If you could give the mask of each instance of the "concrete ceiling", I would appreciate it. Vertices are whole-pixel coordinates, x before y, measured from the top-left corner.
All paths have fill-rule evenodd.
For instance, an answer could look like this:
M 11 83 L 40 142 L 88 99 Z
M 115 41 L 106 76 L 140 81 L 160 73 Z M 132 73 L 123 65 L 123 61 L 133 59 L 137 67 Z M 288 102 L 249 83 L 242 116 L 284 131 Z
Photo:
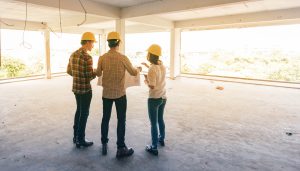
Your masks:
M 156 1 L 162 1 L 160 0 L 92 0 L 94 1 L 110 5 L 115 6 L 121 8 L 123 8 L 133 6 L 144 4 L 145 4 Z
M 126 30 L 130 32 L 138 31 L 139 25 L 142 31 L 147 30 L 147 26 L 151 30 L 156 30 L 160 27 L 162 30 L 169 29 L 175 26 L 185 27 L 185 25 L 198 27 L 193 23 L 206 22 L 210 22 L 209 18 L 213 18 L 217 22 L 223 22 L 227 20 L 226 15 L 230 17 L 234 16 L 241 21 L 246 17 L 256 16 L 256 19 L 251 20 L 251 22 L 256 20 L 261 21 L 258 18 L 264 18 L 264 16 L 269 16 L 265 20 L 282 18 L 287 20 L 300 18 L 300 0 L 213 0 L 215 1 L 207 0 L 198 1 L 192 0 L 103 0 L 81 0 L 87 12 L 87 19 L 84 24 L 79 27 L 77 25 L 85 19 L 84 12 L 78 0 L 61 0 L 60 8 L 62 25 L 64 30 L 76 30 L 93 29 L 98 30 L 109 29 L 113 29 L 115 25 L 114 20 L 120 18 L 126 18 Z M 25 2 L 27 1 L 27 20 L 35 25 L 42 22 L 46 23 L 55 30 L 60 30 L 60 18 L 58 4 L 59 0 L 54 1 L 43 0 L 0 0 L 0 16 L 2 23 L 2 28 L 7 26 L 2 22 L 13 23 L 22 29 L 26 14 L 26 7 Z M 280 12 L 269 13 L 276 10 Z M 135 29 L 130 31 L 130 27 Z M 253 15 L 259 13 L 260 15 Z
M 28 4 L 27 9 L 27 19 L 28 21 L 39 22 L 46 22 L 51 24 L 55 24 L 60 18 L 59 9 L 51 7 L 43 6 L 32 4 Z M 0 13 L 1 18 L 5 19 L 20 20 L 25 20 L 26 14 L 26 5 L 23 3 L 16 2 L 12 1 L 0 1 L 0 6 L 1 10 Z M 84 20 L 85 17 L 83 12 L 80 12 L 68 10 L 61 10 L 61 16 L 62 22 L 71 22 L 71 24 L 77 24 Z M 100 22 L 108 20 L 105 17 L 93 15 L 88 15 L 87 19 L 87 23 L 91 21 L 96 20 Z
M 222 5 L 214 7 L 204 8 L 200 9 L 196 9 L 188 11 L 182 11 L 163 14 L 159 14 L 156 16 L 166 19 L 174 21 L 179 21 L 193 19 L 207 18 L 221 16 L 233 15 L 240 14 L 257 12 L 264 11 L 269 11 L 282 9 L 286 9 L 300 7 L 300 0 L 261 0 L 257 1 L 252 1 L 234 4 L 230 4 L 222 6 Z

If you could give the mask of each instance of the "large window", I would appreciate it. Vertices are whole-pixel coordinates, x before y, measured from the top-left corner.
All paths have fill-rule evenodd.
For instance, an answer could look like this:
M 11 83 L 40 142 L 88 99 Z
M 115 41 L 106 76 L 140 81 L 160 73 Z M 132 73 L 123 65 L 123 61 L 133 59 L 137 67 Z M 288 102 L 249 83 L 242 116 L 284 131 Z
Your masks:
M 157 44 L 161 46 L 162 48 L 162 55 L 161 59 L 166 67 L 167 67 L 169 71 L 170 57 L 170 33 L 168 32 L 157 32 L 153 33 L 142 33 L 130 34 L 126 34 L 126 43 L 125 50 L 126 54 L 134 65 L 140 66 L 142 62 L 147 62 L 146 56 L 147 54 L 146 49 L 152 44 Z
M 24 41 L 23 37 L 24 30 L 15 30 L 1 29 L 1 60 L 0 75 L 0 79 L 15 78 L 21 77 L 41 75 L 45 74 L 45 42 L 44 33 L 36 31 L 26 31 L 24 35 Z M 81 47 L 80 42 L 81 34 L 70 34 L 50 33 L 50 54 L 51 72 L 54 73 L 66 72 L 68 61 L 71 53 Z M 89 53 L 93 58 L 94 63 L 94 67 L 96 67 L 99 55 L 99 41 L 97 36 L 96 38 L 98 42 L 94 44 L 94 49 Z
M 196 31 L 188 31 L 182 32 L 182 40 L 181 49 L 182 53 L 181 60 L 181 73 L 187 73 L 236 77 L 258 79 L 281 81 L 300 82 L 300 50 L 299 46 L 300 42 L 300 25 L 286 25 L 284 26 L 274 26 L 250 28 L 216 30 Z
M 1 62 L 0 75 L 0 79 L 23 77 L 28 76 L 39 75 L 44 73 L 45 59 L 44 37 L 43 32 L 33 31 L 26 31 L 24 35 L 24 40 L 23 37 L 23 31 L 19 30 L 1 29 Z
M 62 33 L 64 34 L 56 33 L 58 34 L 51 33 L 50 41 L 51 43 L 50 47 L 51 61 L 51 72 L 54 73 L 66 72 L 67 66 L 69 59 L 70 55 L 79 48 L 81 47 L 80 41 L 81 39 L 81 34 L 72 34 Z M 94 67 L 96 67 L 97 62 L 99 55 L 99 41 L 96 35 L 97 43 L 94 44 L 94 47 L 90 54 L 93 58 Z

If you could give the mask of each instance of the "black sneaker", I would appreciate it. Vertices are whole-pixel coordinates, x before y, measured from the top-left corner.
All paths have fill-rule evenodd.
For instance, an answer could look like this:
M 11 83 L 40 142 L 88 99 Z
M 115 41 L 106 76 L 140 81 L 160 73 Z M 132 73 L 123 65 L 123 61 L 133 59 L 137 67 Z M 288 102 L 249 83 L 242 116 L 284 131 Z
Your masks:
M 102 144 L 102 155 L 107 155 L 107 144 Z
M 150 153 L 156 156 L 158 155 L 158 151 L 157 148 L 152 147 L 154 146 L 148 145 L 147 145 L 145 150 Z
M 162 146 L 165 146 L 165 144 L 164 140 L 159 140 L 159 144 Z
M 116 154 L 116 158 L 119 158 L 131 156 L 134 152 L 135 151 L 131 148 L 124 147 L 119 149 L 118 149 Z

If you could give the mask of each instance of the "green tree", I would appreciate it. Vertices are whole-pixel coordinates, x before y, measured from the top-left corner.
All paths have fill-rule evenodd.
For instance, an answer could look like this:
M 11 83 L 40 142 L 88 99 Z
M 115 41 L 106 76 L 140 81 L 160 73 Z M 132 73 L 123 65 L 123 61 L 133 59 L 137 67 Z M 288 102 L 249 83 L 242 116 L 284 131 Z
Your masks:
M 4 57 L 3 62 L 2 68 L 6 70 L 8 78 L 9 77 L 14 77 L 18 76 L 18 75 L 21 71 L 25 69 L 25 65 L 21 60 L 13 58 L 5 58 Z

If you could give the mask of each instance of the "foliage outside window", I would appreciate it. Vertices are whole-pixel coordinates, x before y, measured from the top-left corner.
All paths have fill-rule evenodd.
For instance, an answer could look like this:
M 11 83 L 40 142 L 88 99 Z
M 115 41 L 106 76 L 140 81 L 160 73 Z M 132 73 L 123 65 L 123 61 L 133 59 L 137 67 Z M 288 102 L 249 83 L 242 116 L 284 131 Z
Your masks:
M 126 43 L 125 50 L 126 54 L 130 59 L 133 64 L 133 65 L 140 66 L 142 62 L 147 62 L 146 55 L 147 57 L 147 48 L 152 44 L 157 44 L 161 46 L 162 48 L 162 54 L 161 59 L 169 71 L 170 57 L 170 50 L 169 52 L 170 46 L 170 33 L 168 32 L 155 32 L 153 33 L 144 33 L 126 34 Z M 146 68 L 144 68 L 143 71 L 146 71 Z
M 285 26 L 276 26 L 251 28 L 197 31 L 182 32 L 181 72 L 186 73 L 234 77 L 269 80 L 279 81 L 300 82 L 300 50 L 299 46 L 300 42 L 300 25 L 289 25 Z
M 24 40 L 27 46 L 23 46 L 23 31 L 17 30 L 1 29 L 1 51 L 2 49 L 1 56 L 2 54 L 1 62 L 0 75 L 0 79 L 4 79 L 30 76 L 39 75 L 44 73 L 44 67 L 45 63 L 44 56 L 44 37 L 42 32 L 34 31 L 26 31 Z
M 50 44 L 51 60 L 51 72 L 54 73 L 66 72 L 68 62 L 70 57 L 72 53 L 81 47 L 80 41 L 81 39 L 81 34 L 71 34 L 67 33 L 59 34 L 55 34 L 51 33 L 50 35 L 50 39 L 51 45 Z M 94 67 L 96 67 L 97 61 L 99 57 L 100 53 L 99 52 L 99 41 L 97 35 L 96 37 L 97 41 L 98 42 L 94 44 L 94 47 L 90 54 L 93 58 Z

